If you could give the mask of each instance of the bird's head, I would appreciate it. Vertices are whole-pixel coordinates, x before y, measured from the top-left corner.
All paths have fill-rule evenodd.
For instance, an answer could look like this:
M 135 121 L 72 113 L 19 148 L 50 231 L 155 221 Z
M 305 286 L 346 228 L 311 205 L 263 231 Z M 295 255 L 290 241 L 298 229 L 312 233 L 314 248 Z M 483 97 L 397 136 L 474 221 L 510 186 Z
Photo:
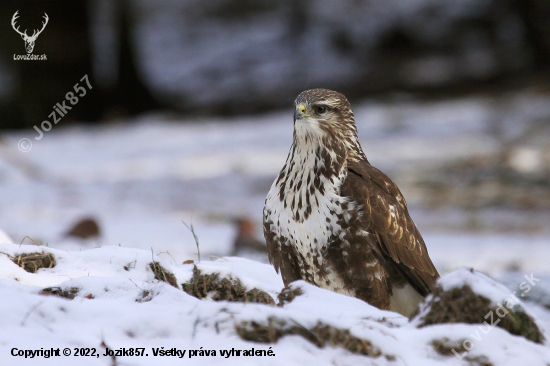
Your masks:
M 295 141 L 300 144 L 309 143 L 320 143 L 324 145 L 344 145 L 346 149 L 362 154 L 357 135 L 357 131 L 353 113 L 349 102 L 343 94 L 327 89 L 310 89 L 299 94 L 295 101 L 294 124 L 294 129 Z

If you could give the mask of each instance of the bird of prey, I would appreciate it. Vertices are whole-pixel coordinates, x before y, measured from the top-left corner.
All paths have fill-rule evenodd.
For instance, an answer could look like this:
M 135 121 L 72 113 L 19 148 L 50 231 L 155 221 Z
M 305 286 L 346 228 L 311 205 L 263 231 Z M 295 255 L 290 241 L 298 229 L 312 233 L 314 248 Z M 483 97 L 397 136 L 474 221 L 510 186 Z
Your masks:
M 263 215 L 264 230 L 270 262 L 281 275 L 285 284 L 301 279 L 320 287 L 361 299 L 381 309 L 395 311 L 409 317 L 415 314 L 418 304 L 432 289 L 439 275 L 428 254 L 426 246 L 408 211 L 406 201 L 397 186 L 389 177 L 369 163 L 359 143 L 354 116 L 347 98 L 343 94 L 325 89 L 313 89 L 302 92 L 295 101 L 293 142 L 285 164 L 273 184 L 266 198 Z

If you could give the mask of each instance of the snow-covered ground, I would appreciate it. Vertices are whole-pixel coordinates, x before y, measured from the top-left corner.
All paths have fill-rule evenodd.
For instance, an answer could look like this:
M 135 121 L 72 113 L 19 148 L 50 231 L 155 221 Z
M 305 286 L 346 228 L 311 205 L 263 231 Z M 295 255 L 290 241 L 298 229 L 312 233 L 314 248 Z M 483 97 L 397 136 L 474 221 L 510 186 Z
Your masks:
M 397 313 L 379 310 L 360 300 L 317 288 L 302 281 L 294 284 L 304 292 L 282 307 L 252 303 L 200 300 L 155 278 L 149 264 L 155 260 L 176 276 L 178 285 L 191 281 L 193 265 L 172 263 L 146 250 L 108 246 L 80 251 L 66 251 L 32 245 L 0 244 L 0 293 L 4 300 L 0 306 L 0 360 L 6 365 L 113 365 L 113 357 L 104 356 L 106 349 L 143 348 L 143 356 L 116 356 L 116 365 L 173 365 L 187 363 L 206 365 L 358 365 L 465 365 L 473 359 L 486 360 L 494 365 L 547 365 L 550 361 L 550 348 L 510 334 L 498 327 L 480 334 L 477 324 L 444 324 L 419 328 Z M 319 348 L 299 335 L 285 335 L 275 343 L 257 343 L 241 339 L 236 327 L 243 322 L 269 324 L 270 318 L 288 325 L 311 329 L 319 323 L 338 329 L 349 329 L 352 336 L 370 342 L 376 351 L 370 356 L 355 354 L 340 347 Z M 229 257 L 196 264 L 205 274 L 216 273 L 240 280 L 247 290 L 256 288 L 264 291 L 276 300 L 284 284 L 271 266 L 241 258 Z M 452 273 L 443 286 L 467 284 L 496 303 L 512 292 L 502 286 L 464 270 Z M 28 273 L 10 259 L 21 254 L 34 252 L 52 253 L 56 261 L 56 267 L 39 269 L 37 273 Z M 468 352 L 457 352 L 463 359 L 436 351 L 432 342 L 441 341 L 451 344 L 460 344 L 469 338 Z M 22 356 L 11 356 L 21 351 L 59 349 L 59 356 L 26 359 Z M 40 293 L 43 288 L 58 287 L 62 290 L 79 289 L 73 300 Z M 186 351 L 182 360 L 175 356 L 153 356 L 157 349 L 173 350 Z M 255 356 L 223 356 L 222 351 L 253 349 Z M 547 338 L 550 324 L 539 319 L 538 324 Z M 73 355 L 81 348 L 90 350 L 87 357 Z M 263 356 L 256 355 L 256 350 L 265 351 Z M 215 351 L 206 357 L 204 350 Z M 530 305 L 524 305 L 530 313 Z

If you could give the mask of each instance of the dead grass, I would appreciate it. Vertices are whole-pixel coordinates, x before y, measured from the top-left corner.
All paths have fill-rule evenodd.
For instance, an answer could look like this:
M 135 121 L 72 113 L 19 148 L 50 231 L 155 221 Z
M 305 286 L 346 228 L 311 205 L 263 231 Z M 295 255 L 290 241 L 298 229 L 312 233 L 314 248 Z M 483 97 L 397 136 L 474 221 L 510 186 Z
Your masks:
M 437 339 L 432 342 L 432 345 L 438 354 L 445 356 L 454 356 L 453 350 L 460 354 L 467 351 L 462 343 L 466 340 L 462 339 L 455 342 L 451 342 L 448 338 L 444 338 L 440 339 Z
M 436 287 L 433 293 L 434 296 L 428 305 L 430 309 L 428 313 L 422 318 L 419 327 L 435 324 L 450 323 L 482 324 L 484 322 L 498 326 L 512 334 L 522 336 L 531 341 L 541 344 L 544 338 L 533 319 L 528 315 L 524 311 L 520 306 L 515 306 L 510 309 L 505 309 L 509 312 L 501 318 L 496 311 L 498 306 L 491 306 L 491 301 L 487 298 L 481 295 L 474 293 L 472 289 L 467 285 L 460 288 L 454 288 L 448 291 L 444 291 L 440 286 Z M 488 316 L 492 311 L 492 317 Z
M 74 299 L 78 293 L 80 289 L 77 287 L 72 287 L 63 289 L 59 287 L 47 287 L 49 288 L 45 288 L 38 294 L 45 295 L 52 295 L 62 297 L 68 299 Z
M 35 273 L 41 268 L 52 268 L 56 266 L 55 257 L 50 253 L 30 253 L 28 254 L 21 254 L 17 256 L 13 257 L 10 256 L 13 262 L 22 268 L 26 271 L 31 273 Z
M 443 356 L 456 356 L 453 350 L 460 355 L 462 355 L 468 351 L 464 346 L 465 339 L 459 340 L 452 343 L 448 338 L 433 340 L 432 345 L 437 353 Z M 477 357 L 464 356 L 464 360 L 469 362 L 469 365 L 474 366 L 494 366 L 489 360 L 486 356 L 475 356 Z
M 242 339 L 262 343 L 275 343 L 281 338 L 287 335 L 298 335 L 313 343 L 320 348 L 329 347 L 341 347 L 353 353 L 360 354 L 372 357 L 377 357 L 381 355 L 381 351 L 372 345 L 370 341 L 358 338 L 352 335 L 348 330 L 335 328 L 320 322 L 314 327 L 309 329 L 298 324 L 289 325 L 284 321 L 270 317 L 267 324 L 263 324 L 252 321 L 244 321 L 236 325 L 236 329 L 237 333 Z
M 140 292 L 140 297 L 135 300 L 135 301 L 140 303 L 147 302 L 151 301 L 153 297 L 153 293 L 150 291 L 146 290 L 142 290 L 141 294 Z
M 178 286 L 176 277 L 170 272 L 162 267 L 158 262 L 151 262 L 149 265 L 150 269 L 153 271 L 154 275 L 157 280 L 165 282 L 173 286 L 174 287 L 179 289 L 179 286 Z
M 299 287 L 294 287 L 286 286 L 280 293 L 278 296 L 278 301 L 277 306 L 281 306 L 281 307 L 291 302 L 298 296 L 302 295 L 303 293 L 302 289 Z
M 465 338 L 454 342 L 450 341 L 447 337 L 441 339 L 437 339 L 432 342 L 432 345 L 436 352 L 443 356 L 456 356 L 453 350 L 464 358 L 465 361 L 468 361 L 471 366 L 494 366 L 489 360 L 486 356 L 480 356 L 472 357 L 464 355 L 464 352 L 469 352 L 464 346 Z
M 224 277 L 220 279 L 219 273 L 209 274 L 204 274 L 194 265 L 193 272 L 193 276 L 190 282 L 181 285 L 185 292 L 200 299 L 208 297 L 216 301 L 226 301 L 249 302 L 262 303 L 271 305 L 275 305 L 273 298 L 265 292 L 255 288 L 248 291 L 242 284 L 239 279 L 226 278 Z

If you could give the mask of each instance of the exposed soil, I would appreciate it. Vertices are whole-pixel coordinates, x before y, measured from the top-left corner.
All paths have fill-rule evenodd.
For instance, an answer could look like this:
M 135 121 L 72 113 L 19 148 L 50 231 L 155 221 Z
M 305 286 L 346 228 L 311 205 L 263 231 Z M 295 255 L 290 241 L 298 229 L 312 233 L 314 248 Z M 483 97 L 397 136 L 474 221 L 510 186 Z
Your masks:
M 294 287 L 286 286 L 281 292 L 278 296 L 278 301 L 277 306 L 283 306 L 288 303 L 292 302 L 296 297 L 302 295 L 303 293 L 300 287 Z
M 41 268 L 52 268 L 56 266 L 55 257 L 50 253 L 31 253 L 27 254 L 21 254 L 14 257 L 10 257 L 14 263 L 15 263 L 26 271 L 31 273 L 35 273 Z
M 350 334 L 349 330 L 335 328 L 320 322 L 314 327 L 309 329 L 298 324 L 290 325 L 284 321 L 275 319 L 270 317 L 267 324 L 263 324 L 252 321 L 251 322 L 245 321 L 236 325 L 237 334 L 243 339 L 261 343 L 275 343 L 281 338 L 287 335 L 299 335 L 321 348 L 328 346 L 333 347 L 341 347 L 351 352 L 373 357 L 377 357 L 381 355 L 381 351 L 373 345 L 370 341 L 358 338 Z
M 484 327 L 494 325 L 506 330 L 511 334 L 523 336 L 527 339 L 540 344 L 544 341 L 544 337 L 534 321 L 520 306 L 516 305 L 510 309 L 503 306 L 497 306 L 491 305 L 491 301 L 487 298 L 474 292 L 469 286 L 466 285 L 460 288 L 455 288 L 445 291 L 439 286 L 435 288 L 432 298 L 428 305 L 430 309 L 428 313 L 422 317 L 420 327 L 434 324 L 451 323 L 483 324 L 486 321 L 488 325 L 483 325 Z
M 39 293 L 42 295 L 52 295 L 62 297 L 68 299 L 74 299 L 78 293 L 80 289 L 77 287 L 72 287 L 63 289 L 59 287 L 47 287 L 49 288 L 45 288 Z
M 192 279 L 187 283 L 181 285 L 185 292 L 200 299 L 208 297 L 216 301 L 227 301 L 250 302 L 262 303 L 271 305 L 275 305 L 273 298 L 267 293 L 256 288 L 248 291 L 242 284 L 239 279 L 227 278 L 226 277 L 220 278 L 220 273 L 204 274 L 195 266 L 194 266 Z
M 155 279 L 165 282 L 173 286 L 174 287 L 179 288 L 176 277 L 170 272 L 164 268 L 158 263 L 156 262 L 152 262 L 148 265 L 153 272 L 155 276 Z

